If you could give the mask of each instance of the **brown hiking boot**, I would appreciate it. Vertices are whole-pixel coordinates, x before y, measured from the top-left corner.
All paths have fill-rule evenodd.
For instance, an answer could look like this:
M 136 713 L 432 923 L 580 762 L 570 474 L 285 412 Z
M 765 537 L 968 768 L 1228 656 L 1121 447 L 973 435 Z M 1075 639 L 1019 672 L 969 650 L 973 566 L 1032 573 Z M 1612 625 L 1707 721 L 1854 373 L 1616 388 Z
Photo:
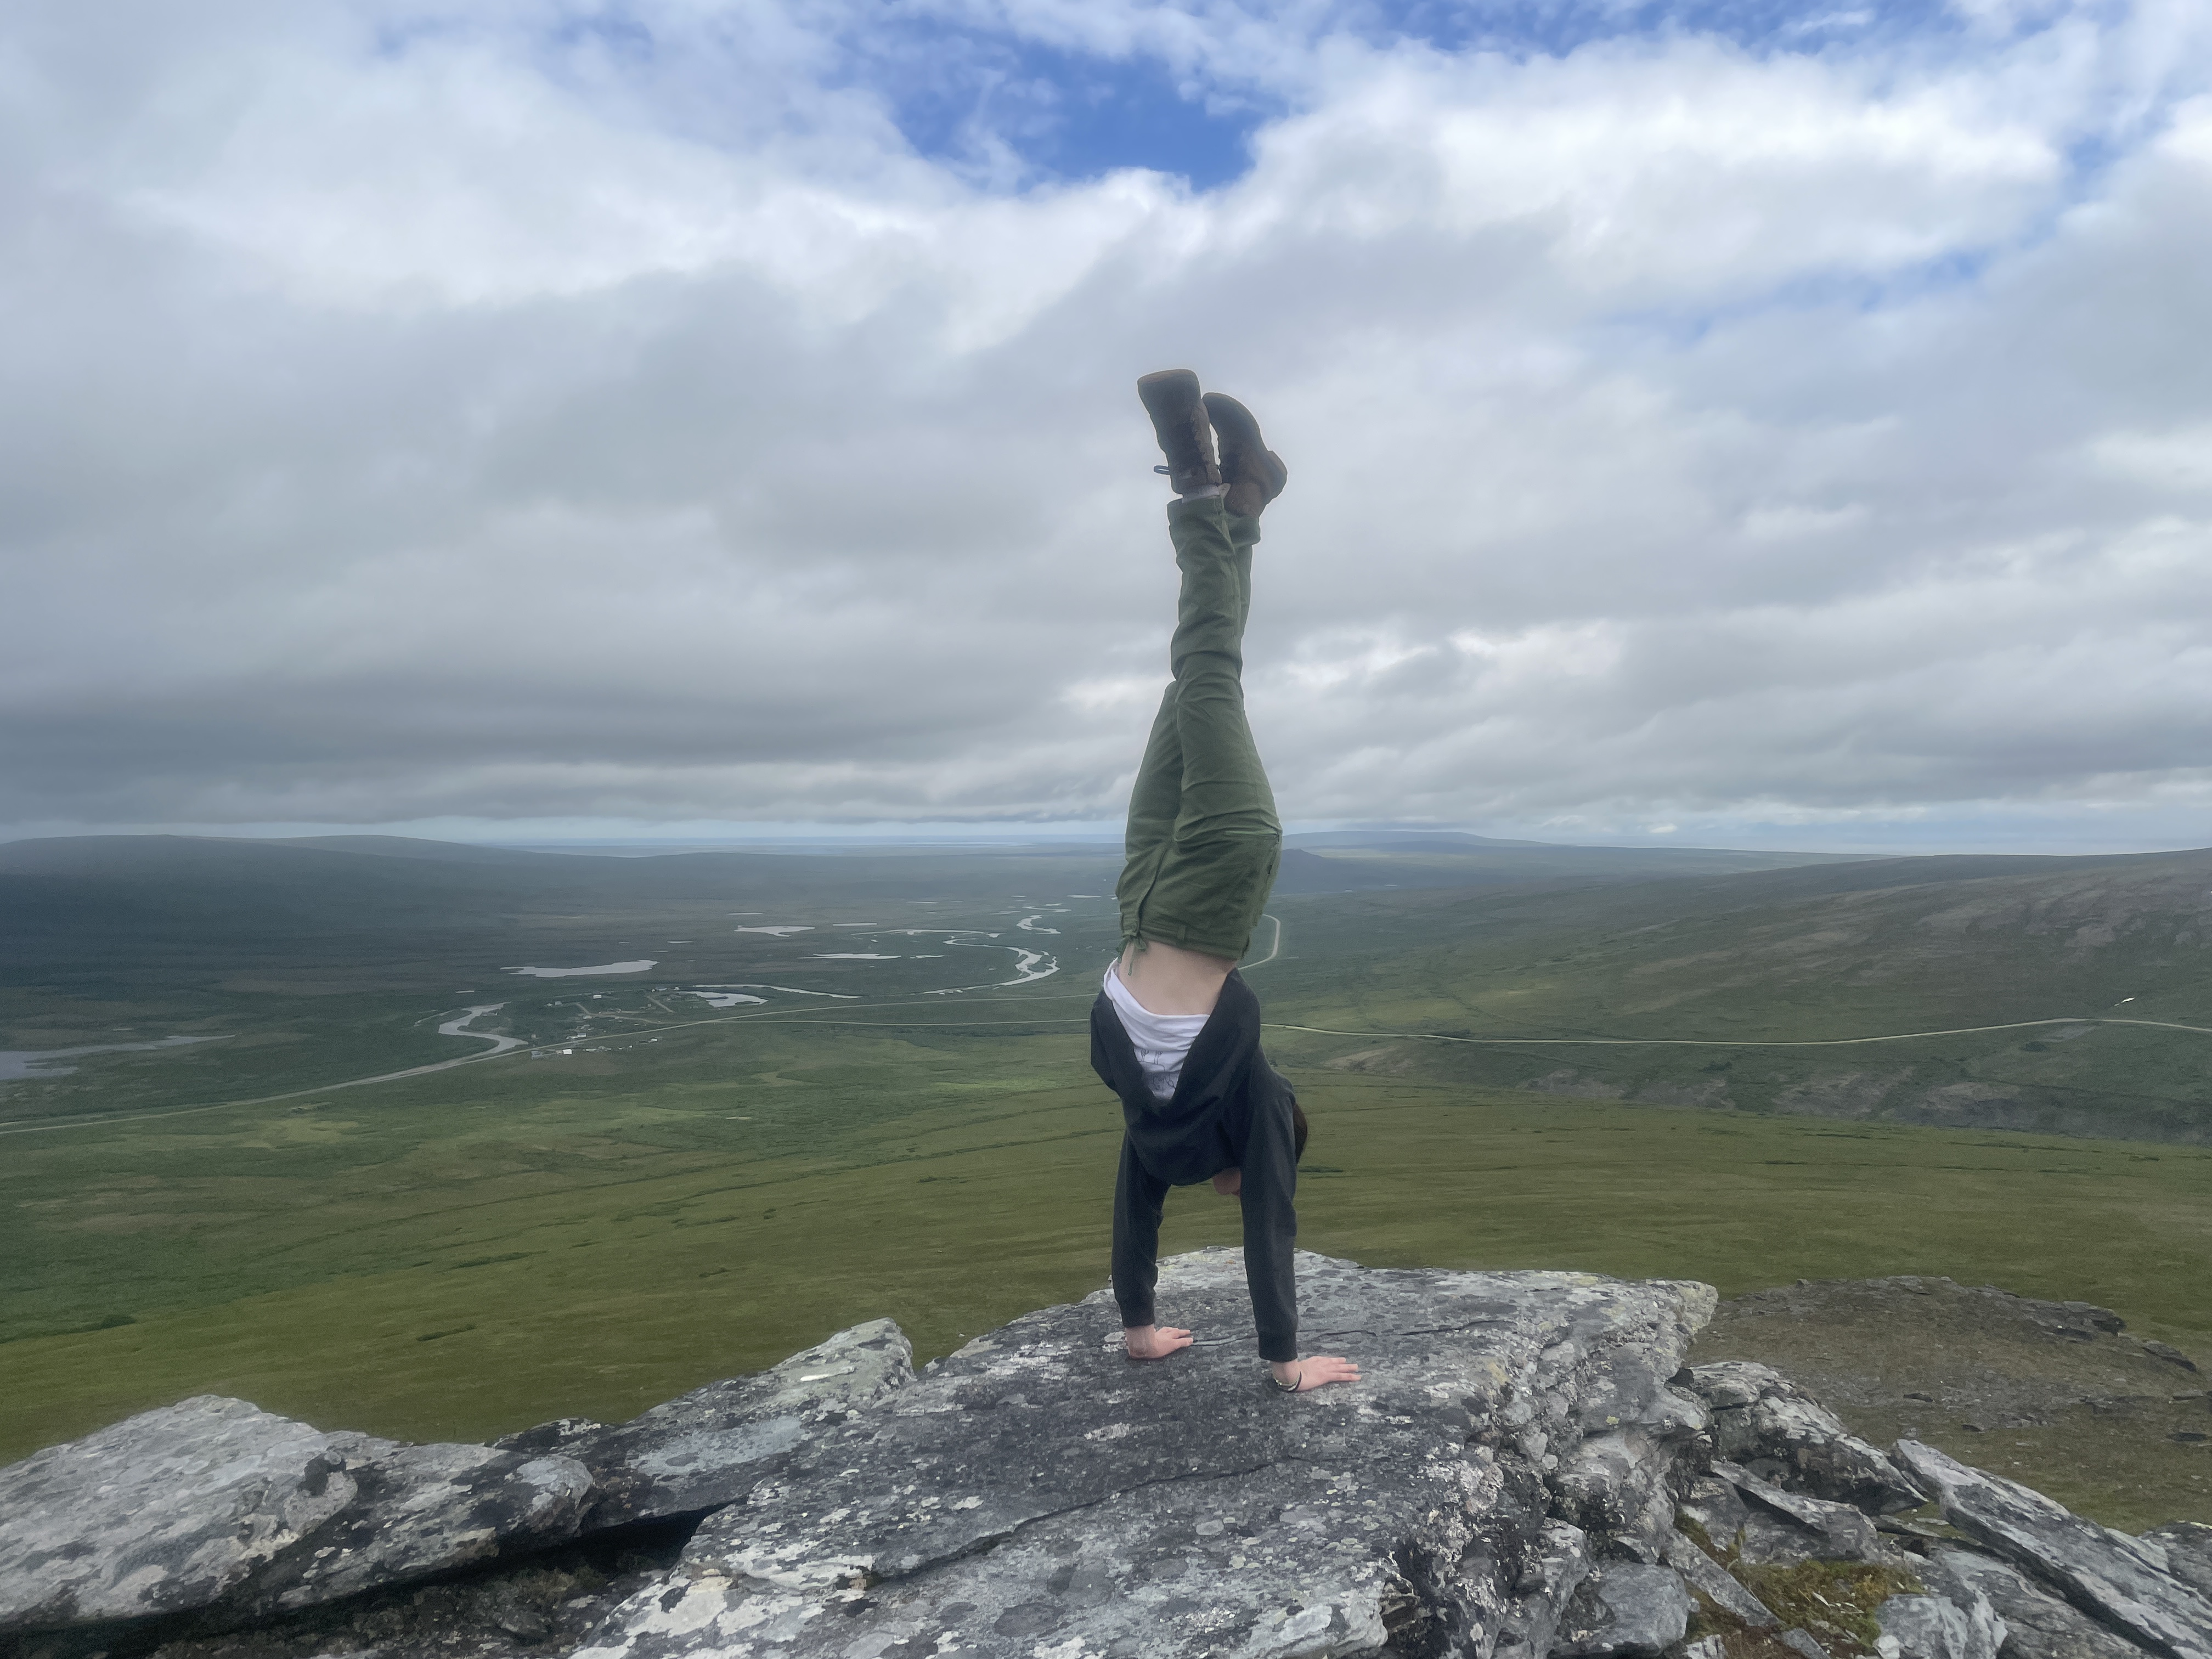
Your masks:
M 1223 478 L 1215 458 L 1212 434 L 1195 373 L 1183 368 L 1146 374 L 1137 383 L 1139 398 L 1152 421 L 1173 489 L 1181 494 L 1221 483 Z
M 1225 485 L 1224 503 L 1228 512 L 1256 517 L 1285 487 L 1288 470 L 1279 456 L 1265 447 L 1256 420 L 1241 402 L 1218 392 L 1207 392 L 1201 398 L 1219 444 L 1219 470 Z

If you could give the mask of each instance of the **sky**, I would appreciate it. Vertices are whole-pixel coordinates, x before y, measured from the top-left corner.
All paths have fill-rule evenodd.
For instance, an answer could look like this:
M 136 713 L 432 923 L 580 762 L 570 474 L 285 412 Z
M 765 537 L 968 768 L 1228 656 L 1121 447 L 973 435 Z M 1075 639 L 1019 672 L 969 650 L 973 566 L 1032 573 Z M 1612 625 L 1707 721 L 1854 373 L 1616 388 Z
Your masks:
M 900 831 L 1112 831 L 1163 685 L 1176 583 L 1137 375 L 1182 366 L 1253 407 L 1291 477 L 1264 520 L 1247 656 L 1249 713 L 1290 823 L 1432 824 L 1549 840 L 1897 850 L 2131 850 L 2212 842 L 2212 6 L 2146 3 L 1447 3 L 1440 0 L 640 0 L 636 3 L 25 0 L 0 48 L 0 836 L 149 830 L 231 835 L 368 828 L 503 841 Z

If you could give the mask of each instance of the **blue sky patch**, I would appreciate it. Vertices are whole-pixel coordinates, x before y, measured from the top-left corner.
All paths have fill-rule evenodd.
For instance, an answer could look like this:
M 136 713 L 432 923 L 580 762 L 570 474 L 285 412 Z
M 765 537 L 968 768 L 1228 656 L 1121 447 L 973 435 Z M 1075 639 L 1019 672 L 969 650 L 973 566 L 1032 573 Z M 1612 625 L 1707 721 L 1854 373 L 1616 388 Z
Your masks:
M 910 72 L 877 84 L 903 133 L 919 153 L 965 170 L 990 171 L 998 145 L 1018 157 L 1027 178 L 1088 179 L 1121 168 L 1140 167 L 1180 175 L 1200 190 L 1224 184 L 1250 166 L 1249 135 L 1281 110 L 1280 104 L 1206 93 L 1184 83 L 1157 58 L 1108 60 L 1010 39 L 966 34 L 939 36 L 932 44 L 932 66 L 919 76 L 910 56 L 898 66 Z

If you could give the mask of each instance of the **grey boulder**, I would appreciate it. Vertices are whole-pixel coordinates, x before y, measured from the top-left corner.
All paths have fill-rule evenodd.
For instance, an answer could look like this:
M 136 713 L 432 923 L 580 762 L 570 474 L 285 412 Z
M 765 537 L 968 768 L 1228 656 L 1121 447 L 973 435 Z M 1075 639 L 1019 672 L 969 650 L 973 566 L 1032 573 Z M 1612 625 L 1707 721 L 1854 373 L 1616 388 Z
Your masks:
M 1715 1454 L 1778 1485 L 1879 1514 L 1918 1508 L 1927 1498 L 1880 1449 L 1852 1433 L 1819 1401 L 1770 1367 L 1747 1361 L 1723 1361 L 1688 1368 L 1675 1385 L 1695 1396 L 1709 1410 Z
M 913 1379 L 911 1346 L 896 1322 L 884 1318 L 853 1327 L 761 1372 L 708 1384 L 617 1426 L 567 1419 L 514 1434 L 495 1443 L 504 1450 L 558 1454 L 580 1462 L 591 1471 L 594 1486 L 582 1524 L 587 1531 L 717 1508 L 741 1498 L 811 1436 L 872 1406 Z
M 1937 1492 L 1945 1515 L 1954 1526 L 1999 1553 L 2023 1564 L 2065 1592 L 2066 1596 L 2145 1645 L 2178 1659 L 2212 1659 L 2212 1603 L 2167 1571 L 2161 1550 L 2076 1516 L 2040 1492 L 1965 1465 L 1919 1442 L 1899 1442 L 1898 1455 L 1915 1478 Z
M 235 1619 L 301 1608 L 381 1583 L 402 1582 L 574 1536 L 591 1478 L 581 1465 L 564 1457 L 501 1451 L 481 1445 L 410 1446 L 353 1432 L 325 1432 L 239 1401 L 206 1395 L 143 1414 L 0 1470 L 0 1631 L 50 1630 L 216 1608 Z
M 1551 1652 L 1559 1659 L 1607 1659 L 1610 1655 L 1654 1656 L 1683 1639 L 1692 1603 L 1681 1578 L 1671 1568 L 1620 1562 L 1601 1565 L 1583 1580 L 1567 1607 Z
M 767 1659 L 767 1656 L 1127 1656 L 1252 1658 L 1489 1648 L 1510 1623 L 1533 1633 L 1529 1598 L 1573 1577 L 1572 1539 L 1550 1529 L 1545 1462 L 1569 1457 L 1586 1437 L 1640 1424 L 1663 1436 L 1684 1412 L 1665 1385 L 1715 1298 L 1702 1285 L 1620 1282 L 1583 1274 L 1382 1271 L 1302 1254 L 1298 1267 L 1304 1347 L 1357 1357 L 1364 1381 L 1291 1398 L 1273 1390 L 1255 1352 L 1241 1254 L 1213 1249 L 1164 1263 L 1162 1313 L 1209 1342 L 1159 1364 L 1133 1364 L 1121 1356 L 1118 1316 L 1107 1293 L 1019 1318 L 928 1369 L 874 1409 L 810 1441 L 741 1502 L 708 1518 L 668 1586 L 632 1597 L 575 1659 Z

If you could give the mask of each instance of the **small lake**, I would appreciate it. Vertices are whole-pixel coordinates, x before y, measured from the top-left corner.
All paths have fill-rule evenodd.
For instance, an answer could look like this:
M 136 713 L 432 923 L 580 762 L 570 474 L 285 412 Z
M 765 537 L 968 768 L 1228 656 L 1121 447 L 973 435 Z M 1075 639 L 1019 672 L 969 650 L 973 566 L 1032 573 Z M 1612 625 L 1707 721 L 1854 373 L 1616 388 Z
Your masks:
M 57 1077 L 73 1073 L 78 1067 L 59 1063 L 72 1058 L 100 1053 L 157 1051 L 206 1042 L 225 1040 L 222 1036 L 174 1036 L 151 1042 L 93 1045 L 44 1051 L 0 1051 L 0 1082 Z

